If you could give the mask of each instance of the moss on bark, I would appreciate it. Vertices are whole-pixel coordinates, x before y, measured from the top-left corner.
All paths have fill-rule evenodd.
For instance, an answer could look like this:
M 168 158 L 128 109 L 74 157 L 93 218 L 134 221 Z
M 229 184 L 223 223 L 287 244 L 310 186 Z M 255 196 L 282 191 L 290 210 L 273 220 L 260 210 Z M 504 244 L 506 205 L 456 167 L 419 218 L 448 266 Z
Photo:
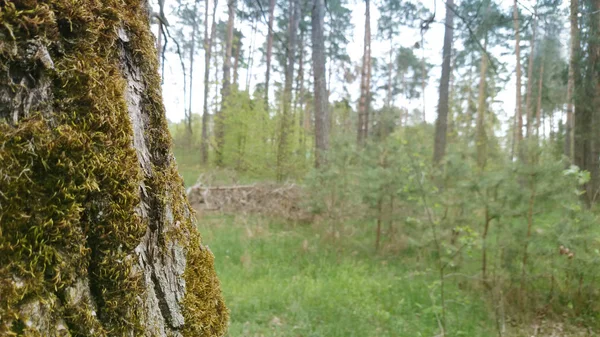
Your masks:
M 0 104 L 0 195 L 0 334 L 31 335 L 44 334 L 24 307 L 30 303 L 39 303 L 56 324 L 51 330 L 60 335 L 59 325 L 72 336 L 147 336 L 143 318 L 144 279 L 136 266 L 137 258 L 134 252 L 150 226 L 165 226 L 159 237 L 163 248 L 175 239 L 187 252 L 187 263 L 184 275 L 187 286 L 183 302 L 184 335 L 191 336 L 198 332 L 212 336 L 224 334 L 227 315 L 214 270 L 212 256 L 200 243 L 171 152 L 155 57 L 154 41 L 149 29 L 148 16 L 143 1 L 91 0 L 18 1 L 0 0 Z M 133 145 L 133 134 L 125 93 L 126 83 L 122 59 L 124 47 L 140 70 L 144 89 L 141 95 L 140 109 L 148 121 L 144 129 L 152 170 L 144 173 Z M 152 209 L 148 217 L 136 211 L 140 206 L 142 186 Z M 173 213 L 170 223 L 164 223 L 167 208 Z M 127 47 L 119 33 L 122 29 L 128 33 Z M 81 287 L 90 289 L 87 297 Z

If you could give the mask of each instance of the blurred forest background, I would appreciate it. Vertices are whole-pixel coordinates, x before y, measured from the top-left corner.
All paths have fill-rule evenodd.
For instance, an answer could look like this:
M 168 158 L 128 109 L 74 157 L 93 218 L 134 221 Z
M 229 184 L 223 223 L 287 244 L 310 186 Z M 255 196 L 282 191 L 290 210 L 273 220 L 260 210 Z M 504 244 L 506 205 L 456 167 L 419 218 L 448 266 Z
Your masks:
M 154 3 L 153 15 L 167 104 L 170 128 L 179 169 L 199 209 L 199 226 L 217 259 L 216 265 L 231 315 L 230 336 L 595 336 L 600 324 L 600 230 L 597 207 L 600 188 L 600 0 L 373 0 L 356 1 L 342 0 L 162 0 Z M 221 196 L 219 212 L 208 206 L 210 193 Z M 252 199 L 252 193 L 279 196 Z M 250 209 L 243 206 L 249 202 L 263 204 Z M 352 24 L 358 16 L 362 26 Z

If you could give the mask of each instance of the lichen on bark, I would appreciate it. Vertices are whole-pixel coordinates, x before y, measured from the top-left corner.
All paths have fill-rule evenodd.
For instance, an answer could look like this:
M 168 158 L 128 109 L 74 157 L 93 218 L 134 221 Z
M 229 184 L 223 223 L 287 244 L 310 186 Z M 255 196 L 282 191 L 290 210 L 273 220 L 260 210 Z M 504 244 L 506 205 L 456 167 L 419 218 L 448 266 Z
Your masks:
M 91 0 L 16 1 L 0 0 L 0 335 L 51 336 L 218 336 L 224 334 L 228 317 L 214 270 L 212 253 L 201 244 L 172 154 L 161 95 L 154 48 L 145 1 Z

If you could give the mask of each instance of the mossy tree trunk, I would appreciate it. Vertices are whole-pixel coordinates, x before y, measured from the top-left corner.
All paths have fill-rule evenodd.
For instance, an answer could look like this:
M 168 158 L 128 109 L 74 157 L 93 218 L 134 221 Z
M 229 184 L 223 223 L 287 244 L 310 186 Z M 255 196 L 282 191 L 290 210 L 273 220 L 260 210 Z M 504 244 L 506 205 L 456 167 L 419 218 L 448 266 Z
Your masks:
M 161 93 L 154 39 L 150 33 L 147 3 L 141 0 L 70 1 L 64 0 L 40 1 L 0 0 L 0 168 L 0 331 L 0 335 L 53 336 L 216 336 L 224 334 L 228 315 L 214 270 L 212 253 L 200 241 L 171 150 Z

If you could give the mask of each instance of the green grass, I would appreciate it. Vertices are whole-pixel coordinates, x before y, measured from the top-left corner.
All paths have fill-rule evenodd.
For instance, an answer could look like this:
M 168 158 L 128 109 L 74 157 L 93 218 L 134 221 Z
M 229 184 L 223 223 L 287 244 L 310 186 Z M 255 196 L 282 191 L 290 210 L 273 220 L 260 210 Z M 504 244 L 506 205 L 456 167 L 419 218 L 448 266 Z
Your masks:
M 400 254 L 376 254 L 373 248 L 372 233 L 364 231 L 335 239 L 317 226 L 283 224 L 259 218 L 209 216 L 201 219 L 199 228 L 203 236 L 204 243 L 209 245 L 216 257 L 216 266 L 228 307 L 231 311 L 231 324 L 228 336 L 413 336 L 436 336 L 440 331 L 438 320 L 440 314 L 439 287 L 436 270 L 430 265 L 416 262 L 414 257 L 405 257 Z M 486 303 L 478 296 L 472 296 L 457 289 L 455 285 L 447 284 L 446 289 L 447 313 L 447 336 L 495 336 L 495 322 Z

